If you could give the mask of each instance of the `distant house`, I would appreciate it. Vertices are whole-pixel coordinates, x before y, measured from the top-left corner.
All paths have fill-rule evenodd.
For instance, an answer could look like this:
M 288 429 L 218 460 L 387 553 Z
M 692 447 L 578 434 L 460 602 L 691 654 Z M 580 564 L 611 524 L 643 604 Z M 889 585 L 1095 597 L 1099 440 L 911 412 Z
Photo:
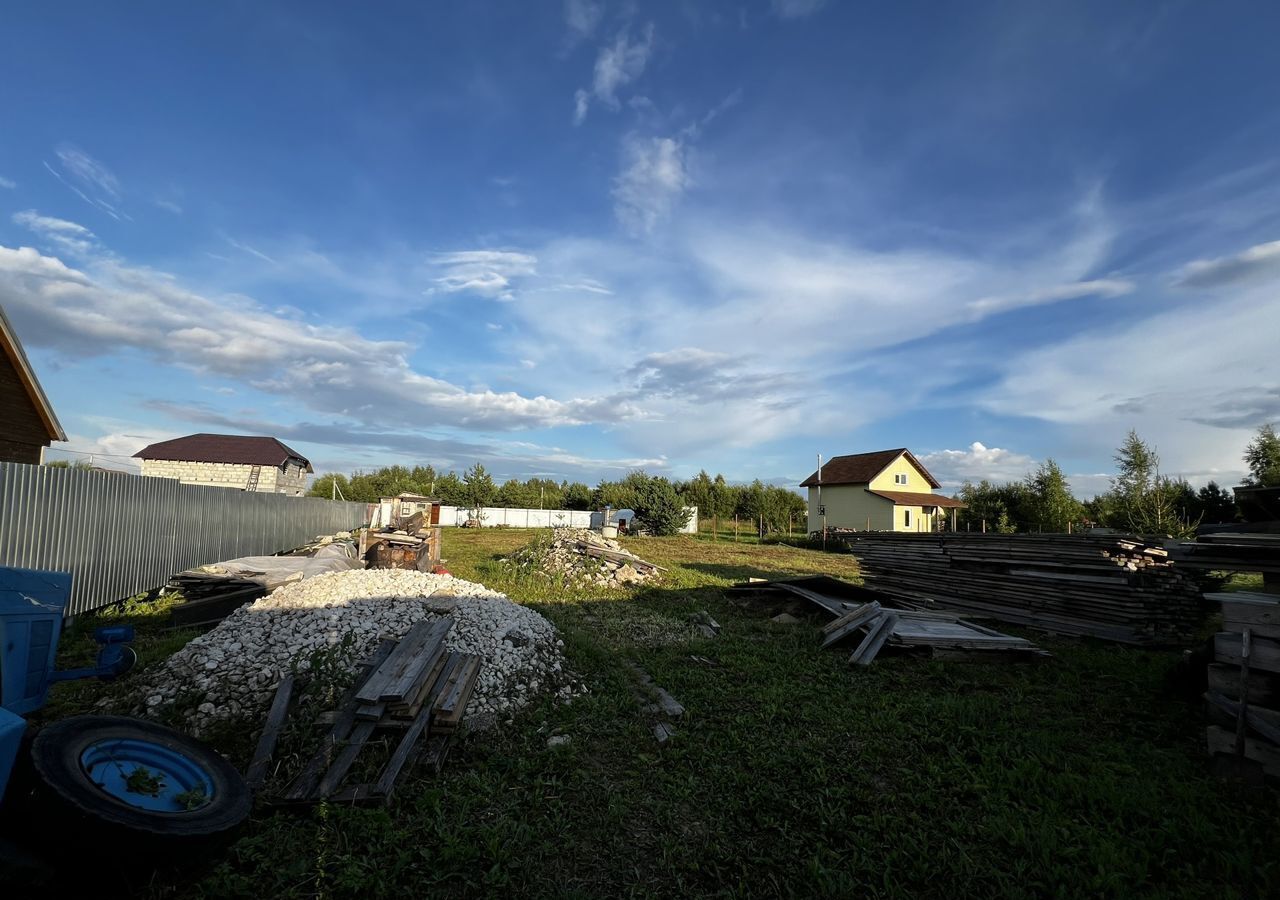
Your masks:
M 9 320 L 0 307 L 0 425 L 0 462 L 40 463 L 42 450 L 53 441 L 66 441 L 67 437 L 56 417 Z
M 177 479 L 183 483 L 207 485 L 251 491 L 302 496 L 306 487 L 306 475 L 314 470 L 307 459 L 273 437 L 199 433 L 149 445 L 133 456 L 141 460 L 142 475 Z
M 877 531 L 920 532 L 940 530 L 945 526 L 945 510 L 965 507 L 962 502 L 931 492 L 942 486 L 908 449 L 897 449 L 833 457 L 800 484 L 808 490 L 808 528 L 810 532 L 822 530 L 824 508 L 826 526 Z

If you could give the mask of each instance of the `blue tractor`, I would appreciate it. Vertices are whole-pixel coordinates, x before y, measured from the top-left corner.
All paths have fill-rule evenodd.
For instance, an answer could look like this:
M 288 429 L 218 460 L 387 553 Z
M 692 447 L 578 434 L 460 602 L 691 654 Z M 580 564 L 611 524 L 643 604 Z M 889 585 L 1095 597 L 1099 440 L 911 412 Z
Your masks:
M 55 662 L 63 618 L 71 584 L 71 574 L 0 567 L 0 804 L 57 816 L 60 826 L 89 835 L 136 832 L 173 844 L 228 835 L 249 815 L 252 796 L 236 769 L 215 751 L 195 738 L 148 721 L 115 716 L 84 715 L 65 718 L 42 727 L 27 741 L 25 716 L 44 706 L 50 686 L 57 681 L 86 678 L 115 679 L 135 664 L 132 626 L 100 628 L 94 633 L 100 648 L 96 666 L 57 672 Z M 30 777 L 11 778 L 16 769 Z

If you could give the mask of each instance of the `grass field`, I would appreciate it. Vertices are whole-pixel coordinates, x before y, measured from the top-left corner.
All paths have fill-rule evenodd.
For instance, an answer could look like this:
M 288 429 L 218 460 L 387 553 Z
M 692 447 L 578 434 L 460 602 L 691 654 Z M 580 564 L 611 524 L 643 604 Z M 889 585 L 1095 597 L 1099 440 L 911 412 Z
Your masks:
M 448 531 L 444 551 L 453 574 L 488 584 L 541 611 L 563 631 L 569 664 L 592 688 L 569 705 L 542 704 L 497 730 L 459 742 L 442 775 L 409 778 L 393 810 L 317 809 L 308 814 L 258 815 L 235 844 L 196 875 L 158 875 L 148 889 L 155 895 L 232 896 L 684 896 L 1102 896 L 1259 897 L 1280 895 L 1280 803 L 1274 790 L 1241 793 L 1213 778 L 1203 751 L 1203 716 L 1177 654 L 1032 635 L 1055 656 L 1040 664 L 950 663 L 883 656 L 866 670 L 849 671 L 845 653 L 818 650 L 816 626 L 775 626 L 768 610 L 731 605 L 721 589 L 745 577 L 817 572 L 856 578 L 852 557 L 699 536 L 627 540 L 631 549 L 670 570 L 660 585 L 629 592 L 584 593 L 553 588 L 537 577 L 514 578 L 498 559 L 532 537 L 527 531 Z M 620 668 L 623 659 L 638 662 L 688 710 L 672 742 L 658 746 Z M 145 662 L 158 660 L 190 635 L 157 632 L 152 625 L 139 641 Z M 85 708 L 99 687 L 62 685 L 52 715 Z M 704 609 L 724 626 L 715 640 L 695 636 L 685 623 Z M 242 757 L 251 735 L 223 740 L 223 750 Z M 85 639 L 71 637 L 65 654 L 85 653 Z M 143 606 L 122 617 L 158 622 Z M 568 735 L 569 743 L 549 749 L 552 734 Z

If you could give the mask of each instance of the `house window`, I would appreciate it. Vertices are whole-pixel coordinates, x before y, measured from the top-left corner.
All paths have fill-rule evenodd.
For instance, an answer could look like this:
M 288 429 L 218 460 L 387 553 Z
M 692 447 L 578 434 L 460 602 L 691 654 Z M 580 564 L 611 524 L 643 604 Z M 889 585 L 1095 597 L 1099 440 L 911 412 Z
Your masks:
M 906 473 L 895 474 L 895 484 L 906 485 L 908 482 L 908 477 Z
M 904 525 L 908 527 L 911 525 L 911 512 L 909 508 L 904 510 Z

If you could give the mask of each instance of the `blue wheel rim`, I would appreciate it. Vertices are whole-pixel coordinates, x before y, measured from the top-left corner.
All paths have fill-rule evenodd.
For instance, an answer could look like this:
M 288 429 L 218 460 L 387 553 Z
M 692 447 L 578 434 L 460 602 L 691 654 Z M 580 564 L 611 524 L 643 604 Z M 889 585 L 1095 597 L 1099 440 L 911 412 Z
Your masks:
M 187 813 L 203 807 L 213 800 L 215 792 L 213 780 L 200 764 L 180 751 L 145 740 L 128 738 L 100 740 L 90 745 L 80 754 L 80 764 L 89 781 L 105 794 L 118 802 L 140 809 L 163 813 Z

